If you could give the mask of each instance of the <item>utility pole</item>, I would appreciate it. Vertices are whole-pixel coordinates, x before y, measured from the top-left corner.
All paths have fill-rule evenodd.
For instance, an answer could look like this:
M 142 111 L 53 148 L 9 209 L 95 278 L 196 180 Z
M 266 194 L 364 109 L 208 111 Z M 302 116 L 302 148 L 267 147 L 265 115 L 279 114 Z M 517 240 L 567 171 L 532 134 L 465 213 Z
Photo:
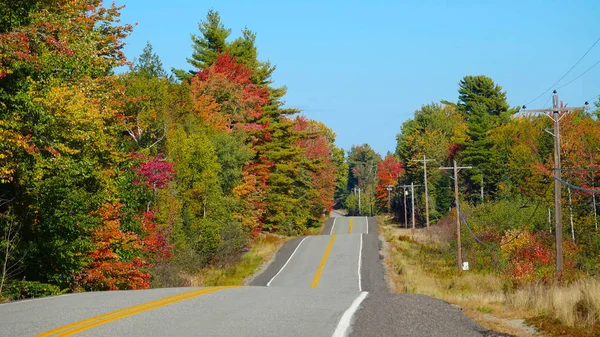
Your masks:
M 554 183 L 555 215 L 555 238 L 556 260 L 556 277 L 557 281 L 561 281 L 564 267 L 563 242 L 562 211 L 561 213 L 561 184 L 559 181 L 561 177 L 560 138 L 560 120 L 566 115 L 572 111 L 584 110 L 587 109 L 587 101 L 585 107 L 577 107 L 565 108 L 559 107 L 559 101 L 557 91 L 553 90 L 553 108 L 549 109 L 539 109 L 525 110 L 527 106 L 523 106 L 522 114 L 526 116 L 531 115 L 542 114 L 550 118 L 553 122 L 553 127 L 554 147 Z
M 400 187 L 406 188 L 410 188 L 411 190 L 411 199 L 412 223 L 412 227 L 413 231 L 416 227 L 415 214 L 414 193 L 414 187 L 418 186 L 422 186 L 420 185 L 415 185 L 412 181 L 410 185 L 404 185 Z M 405 207 L 405 219 L 406 227 L 408 228 L 406 213 L 406 206 Z M 405 202 L 405 206 L 406 204 L 406 192 L 404 198 Z
M 391 192 L 393 189 L 393 185 L 386 185 L 386 189 L 388 193 L 388 213 L 391 213 Z
M 403 204 L 404 212 L 404 223 L 406 228 L 408 228 L 407 213 L 406 194 L 407 196 L 406 185 L 404 185 L 402 186 L 403 190 L 403 200 L 404 200 Z
M 459 271 L 462 271 L 462 254 L 461 250 L 460 219 L 460 206 L 459 202 L 458 179 L 458 171 L 461 169 L 471 169 L 471 166 L 465 167 L 458 167 L 456 161 L 457 160 L 453 160 L 453 167 L 441 167 L 438 169 L 447 170 L 452 169 L 454 174 L 454 184 L 455 196 L 456 216 L 457 228 L 456 226 L 457 244 L 457 263 Z
M 426 220 L 426 222 L 427 231 L 429 231 L 429 227 L 430 223 L 429 216 L 428 189 L 427 176 L 427 167 L 426 163 L 429 161 L 435 161 L 435 159 L 427 159 L 425 155 L 424 155 L 422 160 L 413 160 L 411 161 L 418 162 L 423 162 L 424 176 L 425 197 Z
M 411 197 L 412 219 L 412 228 L 413 232 L 415 228 L 415 216 L 414 199 L 414 184 L 415 183 L 411 182 Z

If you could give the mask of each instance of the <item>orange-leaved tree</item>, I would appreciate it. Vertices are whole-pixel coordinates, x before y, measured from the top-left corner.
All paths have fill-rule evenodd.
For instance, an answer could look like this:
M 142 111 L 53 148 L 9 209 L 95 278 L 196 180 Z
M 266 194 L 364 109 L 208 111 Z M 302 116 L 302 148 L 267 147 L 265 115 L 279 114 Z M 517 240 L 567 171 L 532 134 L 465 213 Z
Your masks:
M 405 172 L 404 171 L 402 163 L 392 154 L 388 154 L 383 161 L 379 163 L 377 172 L 378 180 L 378 184 L 376 188 L 376 195 L 379 207 L 383 208 L 387 207 L 388 201 L 388 186 L 394 189 L 398 186 L 398 177 Z

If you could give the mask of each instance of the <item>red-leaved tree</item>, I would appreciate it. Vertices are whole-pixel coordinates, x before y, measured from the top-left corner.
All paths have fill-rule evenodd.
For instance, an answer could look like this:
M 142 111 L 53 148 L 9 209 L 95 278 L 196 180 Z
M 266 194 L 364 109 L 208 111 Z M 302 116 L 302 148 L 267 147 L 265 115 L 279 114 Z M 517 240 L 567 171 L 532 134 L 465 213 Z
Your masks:
M 398 184 L 398 177 L 404 173 L 403 165 L 394 155 L 388 154 L 384 160 L 378 165 L 378 169 L 377 173 L 378 177 L 378 184 L 376 188 L 376 196 L 380 207 L 386 207 L 388 202 L 388 195 L 387 186 L 392 186 L 396 188 Z

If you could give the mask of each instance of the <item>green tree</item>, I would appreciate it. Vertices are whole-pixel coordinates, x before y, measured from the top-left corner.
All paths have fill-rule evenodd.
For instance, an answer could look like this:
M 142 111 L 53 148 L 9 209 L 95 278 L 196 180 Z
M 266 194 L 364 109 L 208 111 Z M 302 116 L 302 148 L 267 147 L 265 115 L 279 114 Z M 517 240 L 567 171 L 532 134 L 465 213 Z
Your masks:
M 334 199 L 336 202 L 336 208 L 343 208 L 346 199 L 348 195 L 348 176 L 349 172 L 348 169 L 348 165 L 346 162 L 345 153 L 344 149 L 340 148 L 334 148 L 332 152 L 332 163 L 335 167 L 336 176 L 335 189 Z
M 257 35 L 245 27 L 242 31 L 243 35 L 230 42 L 227 40 L 231 34 L 231 29 L 226 28 L 221 21 L 220 15 L 217 11 L 210 9 L 205 20 L 198 24 L 200 35 L 192 34 L 193 50 L 192 57 L 187 59 L 188 63 L 195 68 L 189 71 L 177 70 L 173 70 L 176 75 L 179 79 L 190 79 L 193 75 L 215 63 L 219 54 L 228 53 L 233 56 L 240 62 L 252 70 L 252 83 L 263 86 L 267 86 L 272 83 L 271 76 L 276 67 L 267 62 L 258 61 L 258 52 L 255 43 Z M 285 93 L 278 92 L 281 96 Z
M 478 76 L 465 76 L 459 83 L 459 99 L 457 104 L 458 110 L 466 115 L 468 119 L 471 114 L 476 108 L 477 105 L 483 105 L 484 109 L 488 114 L 501 117 L 506 118 L 506 112 L 510 109 L 506 99 L 506 92 L 502 92 L 502 87 L 498 85 L 490 78 L 486 76 L 480 75 Z
M 460 155 L 463 164 L 474 166 L 472 170 L 465 170 L 463 174 L 467 177 L 467 192 L 472 200 L 477 200 L 479 190 L 482 186 L 488 196 L 495 196 L 500 182 L 506 179 L 506 170 L 504 164 L 507 160 L 505 155 L 491 151 L 492 143 L 489 138 L 489 132 L 500 124 L 505 123 L 514 111 L 510 109 L 506 99 L 506 94 L 499 85 L 495 84 L 491 78 L 484 76 L 465 76 L 459 83 L 459 100 L 457 104 L 458 109 L 465 114 L 467 121 L 467 139 L 462 144 L 464 150 Z
M 231 33 L 231 29 L 226 29 L 221 21 L 220 15 L 216 10 L 210 9 L 206 17 L 206 21 L 201 21 L 198 25 L 200 35 L 192 34 L 193 48 L 192 57 L 186 60 L 196 69 L 189 72 L 192 74 L 204 69 L 214 63 L 220 53 L 227 51 L 227 39 Z
M 142 54 L 138 57 L 133 66 L 131 70 L 136 73 L 148 78 L 166 78 L 167 74 L 160 59 L 159 55 L 154 52 L 151 44 L 148 41 L 143 50 Z
M 382 159 L 380 155 L 376 152 L 367 144 L 352 146 L 348 156 L 348 184 L 347 191 L 351 193 L 354 188 L 361 188 L 361 213 L 366 214 L 374 214 L 376 202 L 376 187 L 378 182 L 377 175 L 377 168 Z

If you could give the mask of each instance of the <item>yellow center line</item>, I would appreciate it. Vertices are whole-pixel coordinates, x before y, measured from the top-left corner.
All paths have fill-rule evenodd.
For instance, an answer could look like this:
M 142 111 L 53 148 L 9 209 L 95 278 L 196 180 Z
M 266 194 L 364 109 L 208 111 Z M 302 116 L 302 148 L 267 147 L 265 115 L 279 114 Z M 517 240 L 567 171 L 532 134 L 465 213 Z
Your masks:
M 314 276 L 311 284 L 311 288 L 317 288 L 321 274 L 323 270 L 329 255 L 334 242 L 336 237 L 336 235 L 332 235 L 327 246 L 323 256 L 316 272 Z
M 208 288 L 191 291 L 138 305 L 94 317 L 78 322 L 54 329 L 36 336 L 37 337 L 43 337 L 52 336 L 56 337 L 61 336 L 69 336 L 96 326 L 100 325 L 142 312 L 195 297 L 205 294 L 218 291 L 227 288 L 237 288 L 235 287 L 215 287 L 213 288 Z
M 348 234 L 351 234 L 352 232 L 353 223 L 352 222 L 352 218 L 350 218 L 349 221 L 349 227 Z

